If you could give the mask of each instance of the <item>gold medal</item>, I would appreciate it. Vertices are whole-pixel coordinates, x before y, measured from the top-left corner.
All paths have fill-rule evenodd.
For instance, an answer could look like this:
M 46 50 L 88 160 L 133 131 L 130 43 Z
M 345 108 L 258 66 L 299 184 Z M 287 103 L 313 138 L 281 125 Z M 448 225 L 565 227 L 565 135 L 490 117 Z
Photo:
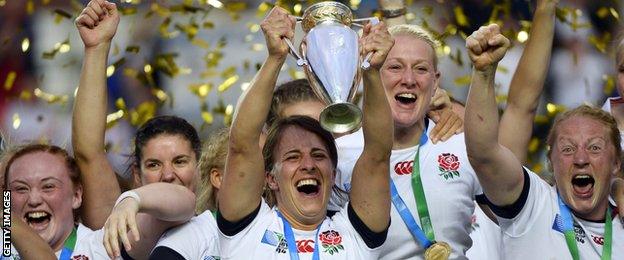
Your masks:
M 449 257 L 451 253 L 451 248 L 449 244 L 445 242 L 435 242 L 427 248 L 424 255 L 426 260 L 447 260 Z

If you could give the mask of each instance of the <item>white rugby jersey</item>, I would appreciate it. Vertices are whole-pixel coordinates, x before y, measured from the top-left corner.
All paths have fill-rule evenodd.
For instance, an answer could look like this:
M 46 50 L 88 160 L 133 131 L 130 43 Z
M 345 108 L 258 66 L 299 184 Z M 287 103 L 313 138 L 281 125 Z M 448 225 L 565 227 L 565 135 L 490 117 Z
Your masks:
M 471 217 L 474 211 L 474 205 L 475 196 L 483 193 L 474 171 L 470 165 L 466 153 L 463 133 L 455 135 L 446 141 L 433 144 L 429 139 L 420 152 L 420 173 L 436 240 L 449 243 L 452 249 L 451 259 L 466 259 L 465 252 L 472 244 L 469 235 L 471 227 Z M 386 242 L 382 247 L 380 255 L 381 259 L 389 259 L 424 258 L 424 250 L 421 246 L 413 237 L 394 206 L 392 204 L 391 215 L 391 221 Z M 390 174 L 401 196 L 418 224 L 420 223 L 411 183 L 411 175 L 413 162 L 418 146 L 398 150 L 393 150 L 390 160 Z M 363 150 L 363 132 L 359 131 L 336 139 L 338 151 L 338 169 L 335 183 L 338 188 L 346 192 L 350 191 L 351 174 L 357 160 Z M 331 210 L 343 205 L 347 197 L 343 194 L 334 192 L 330 201 Z M 427 136 L 435 125 L 430 119 Z
M 233 236 L 227 236 L 220 231 L 220 241 L 221 259 L 279 259 L 290 260 L 287 242 L 284 236 L 282 220 L 278 217 L 276 208 L 270 208 L 263 199 L 257 215 L 249 225 Z M 380 246 L 374 249 L 369 248 L 350 222 L 346 207 L 331 218 L 326 218 L 321 225 L 318 234 L 318 246 L 320 259 L 378 259 Z M 295 240 L 300 259 L 312 259 L 314 248 L 316 230 L 306 231 L 293 229 Z
M 565 238 L 561 224 L 557 192 L 556 187 L 551 186 L 534 173 L 527 170 L 528 182 L 528 192 L 524 206 L 515 217 L 510 219 L 501 217 L 497 217 L 503 233 L 503 259 L 572 259 Z M 599 260 L 602 253 L 602 246 L 604 242 L 604 230 L 605 224 L 581 219 L 572 214 L 574 221 L 574 228 L 580 259 L 587 260 L 594 259 Z M 615 210 L 611 212 L 613 217 L 612 259 L 624 259 L 624 228 Z
M 502 245 L 502 237 L 501 230 L 498 225 L 488 217 L 478 205 L 475 205 L 475 211 L 473 217 L 472 230 L 470 234 L 473 243 L 466 253 L 466 257 L 469 259 L 481 260 L 482 259 L 486 260 L 489 259 L 495 260 L 496 259 L 503 259 L 501 255 Z
M 214 217 L 210 211 L 205 212 L 192 218 L 189 222 L 171 229 L 164 233 L 158 242 L 156 247 L 162 246 L 170 248 L 178 253 L 186 259 L 199 259 L 204 260 L 215 259 L 219 259 L 219 231 Z
M 74 250 L 71 256 L 71 260 L 82 260 L 105 259 L 110 259 L 107 254 L 105 249 L 103 245 L 103 237 L 104 233 L 102 229 L 94 231 L 83 225 L 79 223 L 76 233 L 76 242 Z M 21 259 L 17 251 L 13 245 L 12 246 L 11 251 L 13 256 L 7 257 L 0 257 L 0 259 L 13 259 L 17 260 Z M 60 256 L 62 249 L 56 252 L 57 257 L 61 257 Z

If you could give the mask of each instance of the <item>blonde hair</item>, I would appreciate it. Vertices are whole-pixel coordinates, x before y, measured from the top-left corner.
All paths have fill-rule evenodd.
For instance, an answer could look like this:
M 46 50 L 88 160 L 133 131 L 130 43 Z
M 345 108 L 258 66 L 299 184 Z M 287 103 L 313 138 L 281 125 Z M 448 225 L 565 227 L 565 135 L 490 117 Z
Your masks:
M 609 132 L 609 139 L 613 144 L 617 161 L 622 159 L 621 136 L 614 117 L 610 114 L 598 108 L 596 108 L 586 105 L 582 105 L 574 109 L 569 110 L 557 116 L 557 117 L 553 123 L 547 138 L 548 151 L 547 152 L 548 159 L 550 160 L 552 152 L 552 148 L 557 138 L 558 132 L 558 126 L 564 121 L 575 116 L 589 118 L 598 121 L 605 126 L 605 127 Z
M 437 51 L 441 44 L 435 38 L 431 33 L 424 28 L 418 25 L 410 24 L 402 24 L 398 25 L 391 26 L 388 30 L 393 37 L 399 35 L 407 35 L 421 40 L 427 43 L 431 47 L 433 52 L 433 57 L 434 67 L 437 71 L 438 60 Z
M 217 203 L 215 193 L 216 191 L 213 186 L 211 180 L 211 170 L 215 168 L 223 173 L 228 148 L 229 128 L 222 128 L 212 134 L 202 148 L 202 152 L 198 167 L 200 175 L 200 179 L 197 183 L 196 189 L 197 193 L 196 212 L 198 215 L 207 210 L 213 211 L 217 209 Z

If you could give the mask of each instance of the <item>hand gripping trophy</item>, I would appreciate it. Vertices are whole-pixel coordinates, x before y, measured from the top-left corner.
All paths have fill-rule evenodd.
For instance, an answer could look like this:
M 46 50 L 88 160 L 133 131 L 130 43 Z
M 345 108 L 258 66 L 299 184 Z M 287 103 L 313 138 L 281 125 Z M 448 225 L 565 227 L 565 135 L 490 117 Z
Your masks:
M 358 35 L 350 26 L 354 25 L 363 26 L 359 22 L 370 20 L 374 25 L 378 22 L 377 18 L 353 19 L 353 15 L 349 7 L 338 2 L 327 1 L 314 4 L 305 10 L 302 18 L 296 18 L 302 22 L 302 27 L 305 34 L 300 46 L 301 55 L 298 54 L 290 41 L 286 39 L 292 53 L 297 59 L 297 64 L 303 67 L 307 78 L 317 96 L 327 105 L 320 114 L 320 123 L 326 130 L 336 133 L 347 133 L 359 128 L 362 120 L 362 112 L 358 106 L 352 103 L 361 80 L 360 68 L 365 69 L 369 68 L 370 53 L 362 60 L 359 54 Z

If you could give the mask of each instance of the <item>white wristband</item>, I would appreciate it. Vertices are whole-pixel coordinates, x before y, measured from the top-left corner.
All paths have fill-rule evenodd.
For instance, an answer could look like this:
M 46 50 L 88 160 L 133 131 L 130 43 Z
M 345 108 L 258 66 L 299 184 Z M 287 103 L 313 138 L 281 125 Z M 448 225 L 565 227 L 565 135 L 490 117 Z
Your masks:
M 139 205 L 141 200 L 139 194 L 132 190 L 130 190 L 121 194 L 118 198 L 115 203 L 115 207 L 116 206 L 123 200 L 127 198 L 132 198 L 136 200 Z

